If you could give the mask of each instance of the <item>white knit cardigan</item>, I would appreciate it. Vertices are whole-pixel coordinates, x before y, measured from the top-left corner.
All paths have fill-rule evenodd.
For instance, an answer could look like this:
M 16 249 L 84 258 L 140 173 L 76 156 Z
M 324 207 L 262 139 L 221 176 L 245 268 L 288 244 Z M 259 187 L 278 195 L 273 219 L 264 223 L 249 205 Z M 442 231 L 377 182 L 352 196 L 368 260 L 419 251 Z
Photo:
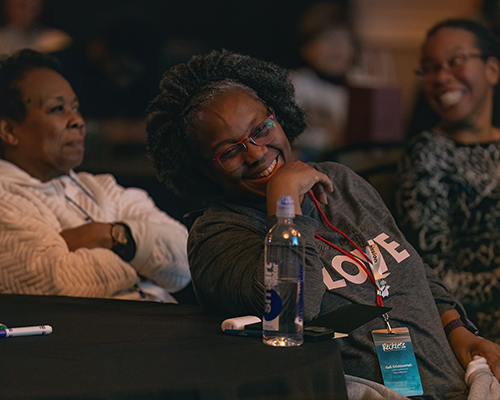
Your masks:
M 70 172 L 70 176 L 62 176 L 43 183 L 7 161 L 0 159 L 0 293 L 59 295 L 90 297 L 140 298 L 133 288 L 138 280 L 137 273 L 155 285 L 145 285 L 168 292 L 175 292 L 186 286 L 190 279 L 186 250 L 187 228 L 157 208 L 145 191 L 138 189 L 125 189 L 117 184 L 112 175 L 96 175 Z M 136 255 L 130 263 L 125 262 L 110 250 L 102 248 L 89 249 L 81 248 L 73 252 L 69 250 L 60 232 L 90 222 L 85 213 L 97 222 L 124 222 L 130 226 L 137 248 Z M 157 300 L 165 300 L 157 290 L 153 296 Z

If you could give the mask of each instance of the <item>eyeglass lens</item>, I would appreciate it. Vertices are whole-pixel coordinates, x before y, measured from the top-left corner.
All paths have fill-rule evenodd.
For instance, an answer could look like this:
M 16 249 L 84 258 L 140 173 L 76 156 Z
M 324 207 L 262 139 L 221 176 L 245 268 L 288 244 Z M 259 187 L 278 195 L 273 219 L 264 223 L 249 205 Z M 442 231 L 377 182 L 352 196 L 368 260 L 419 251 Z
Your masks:
M 252 132 L 250 136 L 238 143 L 228 149 L 218 157 L 218 161 L 223 168 L 229 171 L 235 170 L 244 164 L 245 157 L 248 147 L 248 141 L 250 141 L 253 145 L 264 146 L 270 143 L 274 139 L 276 123 L 272 114 L 260 125 L 258 126 L 256 130 Z
M 447 60 L 440 63 L 428 62 L 424 62 L 420 68 L 416 70 L 417 75 L 424 77 L 434 74 L 438 72 L 442 69 L 445 69 L 449 71 L 456 71 L 463 67 L 466 61 L 472 58 L 483 58 L 482 54 L 473 54 L 465 53 L 451 57 Z

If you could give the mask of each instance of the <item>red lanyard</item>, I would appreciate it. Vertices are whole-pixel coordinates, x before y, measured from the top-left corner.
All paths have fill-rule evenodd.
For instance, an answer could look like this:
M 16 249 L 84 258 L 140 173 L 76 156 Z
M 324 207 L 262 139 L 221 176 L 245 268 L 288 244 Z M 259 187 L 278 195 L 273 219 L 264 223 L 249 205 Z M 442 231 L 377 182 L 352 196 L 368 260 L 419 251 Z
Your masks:
M 356 257 L 316 234 L 315 233 L 315 237 L 321 240 L 332 247 L 336 249 L 353 260 L 360 265 L 369 277 L 371 281 L 377 292 L 377 296 L 376 301 L 378 306 L 383 306 L 382 296 L 378 287 L 375 280 L 374 276 L 358 257 Z M 313 194 L 310 189 L 308 192 L 315 204 L 320 214 L 321 214 L 328 226 L 347 239 L 363 256 L 369 264 L 373 265 L 372 261 L 369 258 L 347 235 L 335 227 L 330 223 L 325 215 L 321 209 L 317 200 Z

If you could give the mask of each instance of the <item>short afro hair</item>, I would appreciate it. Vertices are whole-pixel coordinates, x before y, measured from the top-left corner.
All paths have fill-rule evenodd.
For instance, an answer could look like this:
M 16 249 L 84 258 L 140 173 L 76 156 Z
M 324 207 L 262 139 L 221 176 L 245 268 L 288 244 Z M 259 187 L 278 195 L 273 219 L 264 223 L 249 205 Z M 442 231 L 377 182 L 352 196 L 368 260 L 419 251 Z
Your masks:
M 216 97 L 223 89 L 242 85 L 249 89 L 249 93 L 253 93 L 267 106 L 272 108 L 288 139 L 292 143 L 304 130 L 306 126 L 303 112 L 296 103 L 294 89 L 286 70 L 272 63 L 266 62 L 244 55 L 224 50 L 214 51 L 207 55 L 195 55 L 186 63 L 175 66 L 164 73 L 160 86 L 160 94 L 150 102 L 146 111 L 147 149 L 158 179 L 180 196 L 201 198 L 209 201 L 224 194 L 222 188 L 211 181 L 200 172 L 200 160 L 195 141 L 189 131 L 189 124 L 194 115 L 193 107 L 199 110 L 201 105 L 206 104 L 207 99 Z
M 26 108 L 24 104 L 20 93 L 17 87 L 18 82 L 22 79 L 27 72 L 36 68 L 48 68 L 57 72 L 66 78 L 58 61 L 54 58 L 48 55 L 29 49 L 23 49 L 10 56 L 3 56 L 0 60 L 0 117 L 4 118 L 8 118 L 21 123 L 26 117 Z

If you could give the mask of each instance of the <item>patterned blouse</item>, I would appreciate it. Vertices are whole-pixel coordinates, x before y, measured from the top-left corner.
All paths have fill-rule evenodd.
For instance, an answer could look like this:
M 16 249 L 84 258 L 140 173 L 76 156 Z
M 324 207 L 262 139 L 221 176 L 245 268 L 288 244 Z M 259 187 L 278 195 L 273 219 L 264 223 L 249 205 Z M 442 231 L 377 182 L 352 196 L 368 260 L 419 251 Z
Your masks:
M 462 301 L 471 320 L 477 324 L 481 335 L 500 344 L 500 141 L 484 144 L 464 145 L 429 131 L 424 131 L 411 141 L 399 165 L 400 179 L 396 199 L 400 225 L 409 240 L 418 250 L 426 263 L 435 268 L 447 287 Z

